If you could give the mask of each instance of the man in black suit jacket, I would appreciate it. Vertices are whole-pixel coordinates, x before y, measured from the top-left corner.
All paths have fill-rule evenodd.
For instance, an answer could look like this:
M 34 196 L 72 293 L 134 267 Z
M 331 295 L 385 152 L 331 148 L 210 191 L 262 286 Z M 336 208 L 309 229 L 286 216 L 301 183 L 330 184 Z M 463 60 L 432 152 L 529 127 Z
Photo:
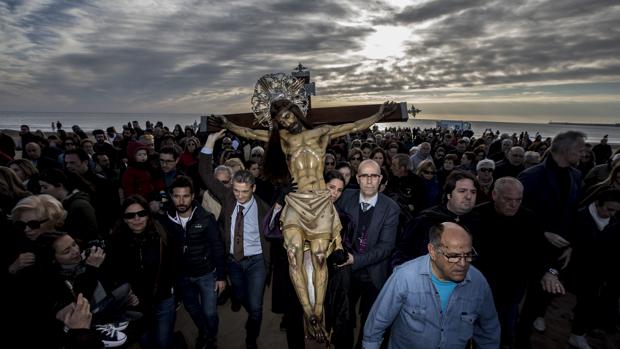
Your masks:
M 200 176 L 209 190 L 222 204 L 220 218 L 223 222 L 222 237 L 228 257 L 228 271 L 234 294 L 249 314 L 246 326 L 246 348 L 256 348 L 256 341 L 259 335 L 262 318 L 263 297 L 267 271 L 270 263 L 270 252 L 269 245 L 264 236 L 262 222 L 270 207 L 254 194 L 255 188 L 255 178 L 248 170 L 240 170 L 233 174 L 232 183 L 232 190 L 216 179 L 213 174 L 213 149 L 216 139 L 223 136 L 223 132 L 209 135 L 200 155 L 199 166 Z
M 379 193 L 379 188 L 382 176 L 379 165 L 372 160 L 364 160 L 359 166 L 356 176 L 361 189 L 346 190 L 337 203 L 338 208 L 350 216 L 355 225 L 354 252 L 348 254 L 348 259 L 342 266 L 351 265 L 353 273 L 350 300 L 352 310 L 355 306 L 360 299 L 361 327 L 362 329 L 371 307 L 383 285 L 388 278 L 389 262 L 395 243 L 400 210 L 398 204 L 383 194 Z M 363 331 L 360 331 L 356 348 L 361 345 L 361 335 Z

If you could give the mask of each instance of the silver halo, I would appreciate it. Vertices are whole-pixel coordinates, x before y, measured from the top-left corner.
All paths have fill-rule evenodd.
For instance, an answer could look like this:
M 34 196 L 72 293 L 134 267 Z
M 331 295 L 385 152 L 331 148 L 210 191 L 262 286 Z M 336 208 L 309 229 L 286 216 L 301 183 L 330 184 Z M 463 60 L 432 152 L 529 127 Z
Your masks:
M 267 74 L 263 76 L 257 81 L 253 95 L 251 99 L 252 111 L 255 117 L 255 124 L 270 128 L 271 120 L 270 108 L 272 103 L 278 100 L 288 100 L 298 106 L 305 117 L 308 109 L 308 95 L 304 87 L 304 81 L 283 73 L 276 73 L 274 74 Z

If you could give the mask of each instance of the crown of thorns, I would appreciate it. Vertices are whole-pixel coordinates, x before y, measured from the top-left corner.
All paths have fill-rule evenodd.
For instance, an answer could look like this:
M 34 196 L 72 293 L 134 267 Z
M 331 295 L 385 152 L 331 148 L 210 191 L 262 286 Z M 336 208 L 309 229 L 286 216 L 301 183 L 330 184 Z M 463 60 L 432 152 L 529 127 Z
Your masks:
M 267 74 L 263 76 L 257 81 L 251 101 L 252 108 L 255 118 L 254 124 L 263 126 L 271 129 L 272 124 L 271 115 L 271 107 L 273 102 L 280 100 L 287 100 L 297 105 L 305 117 L 308 109 L 308 95 L 304 87 L 304 81 L 283 73 L 275 73 L 273 74 Z

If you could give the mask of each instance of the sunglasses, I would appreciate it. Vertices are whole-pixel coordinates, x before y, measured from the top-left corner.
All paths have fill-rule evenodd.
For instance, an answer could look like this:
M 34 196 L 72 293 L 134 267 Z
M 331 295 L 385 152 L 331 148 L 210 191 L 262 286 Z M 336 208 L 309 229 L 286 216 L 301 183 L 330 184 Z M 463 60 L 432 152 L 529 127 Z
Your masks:
M 25 231 L 25 228 L 28 227 L 32 230 L 35 230 L 40 228 L 42 224 L 48 221 L 48 219 L 47 219 L 39 221 L 37 220 L 33 220 L 26 222 L 20 221 L 16 221 L 14 222 L 14 226 L 17 231 L 21 232 Z
M 336 163 L 327 161 L 326 160 L 325 165 L 333 165 Z
M 494 170 L 490 168 L 482 168 L 478 169 L 478 172 L 493 172 Z
M 361 160 L 361 157 L 357 156 L 353 157 L 352 156 L 351 160 L 357 160 L 357 161 Z
M 132 212 L 127 212 L 122 215 L 123 219 L 131 219 L 136 217 L 137 216 L 142 218 L 147 216 L 148 215 L 148 211 L 146 210 L 140 210 L 142 211 Z

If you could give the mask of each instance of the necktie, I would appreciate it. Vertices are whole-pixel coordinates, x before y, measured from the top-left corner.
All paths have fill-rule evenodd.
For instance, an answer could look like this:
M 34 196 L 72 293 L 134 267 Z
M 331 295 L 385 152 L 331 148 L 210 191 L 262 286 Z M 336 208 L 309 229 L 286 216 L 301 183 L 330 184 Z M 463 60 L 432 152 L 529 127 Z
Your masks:
M 362 211 L 365 212 L 369 209 L 371 205 L 370 204 L 370 203 L 365 202 L 361 202 L 362 207 Z
M 244 218 L 243 211 L 244 207 L 239 204 L 234 229 L 234 242 L 233 255 L 236 260 L 239 261 L 244 258 L 243 243 L 244 237 L 243 239 Z

